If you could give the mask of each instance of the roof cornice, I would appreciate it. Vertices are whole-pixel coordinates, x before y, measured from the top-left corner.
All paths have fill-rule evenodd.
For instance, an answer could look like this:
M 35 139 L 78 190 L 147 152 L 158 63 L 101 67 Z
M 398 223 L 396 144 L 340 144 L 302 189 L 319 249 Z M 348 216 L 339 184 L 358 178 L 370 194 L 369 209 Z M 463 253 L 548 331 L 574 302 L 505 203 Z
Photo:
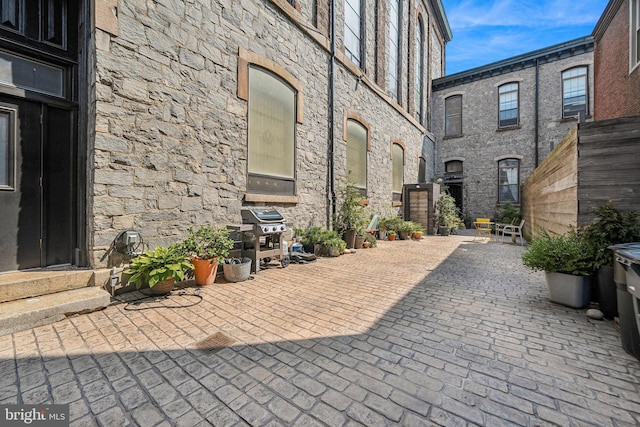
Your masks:
M 601 39 L 608 27 L 620 8 L 624 1 L 625 0 L 610 0 L 597 23 L 596 24 L 592 33 L 592 35 L 597 43 Z
M 452 39 L 453 35 L 441 0 L 429 0 L 430 3 L 435 13 L 435 18 L 436 22 L 444 40 L 444 43 L 448 43 Z
M 524 54 L 486 65 L 433 80 L 432 86 L 434 91 L 441 90 L 476 81 L 501 75 L 547 63 L 594 51 L 594 40 L 591 35 L 581 38 Z

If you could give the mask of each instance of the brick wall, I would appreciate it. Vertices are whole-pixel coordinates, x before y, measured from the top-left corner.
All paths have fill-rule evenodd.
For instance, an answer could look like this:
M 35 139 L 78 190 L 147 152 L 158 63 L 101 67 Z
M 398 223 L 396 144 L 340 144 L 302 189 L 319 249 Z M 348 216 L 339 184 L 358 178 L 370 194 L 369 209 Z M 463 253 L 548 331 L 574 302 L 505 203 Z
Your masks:
M 640 116 L 640 66 L 629 74 L 629 1 L 625 0 L 621 4 L 601 37 L 596 39 L 596 45 L 594 57 L 594 63 L 596 79 L 595 84 L 595 95 L 596 101 L 595 120 L 602 120 L 623 117 Z

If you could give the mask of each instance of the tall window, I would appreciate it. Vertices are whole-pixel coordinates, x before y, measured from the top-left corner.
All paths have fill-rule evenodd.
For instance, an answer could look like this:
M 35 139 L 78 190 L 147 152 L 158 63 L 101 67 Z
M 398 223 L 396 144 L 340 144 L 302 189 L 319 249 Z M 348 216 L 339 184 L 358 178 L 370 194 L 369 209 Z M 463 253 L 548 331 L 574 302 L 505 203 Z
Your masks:
M 518 83 L 509 83 L 499 87 L 499 128 L 518 126 L 518 89 L 519 91 Z
M 15 188 L 14 183 L 15 149 L 15 134 L 14 130 L 15 122 L 15 110 L 0 108 L 0 190 L 12 190 Z
M 514 203 L 519 203 L 519 159 L 503 159 L 498 162 L 498 174 L 499 196 L 498 200 L 500 204 L 508 201 Z
M 392 186 L 393 196 L 393 201 L 401 201 L 401 197 L 403 184 L 404 170 L 404 149 L 400 144 L 394 143 L 392 147 L 392 162 L 393 168 L 392 172 L 393 180 Z
M 416 78 L 415 87 L 415 104 L 416 118 L 423 125 L 423 112 L 424 92 L 423 88 L 424 74 L 424 34 L 422 20 L 418 17 L 416 32 L 416 61 L 415 80 Z
M 344 43 L 345 47 L 345 52 L 348 58 L 361 67 L 362 65 L 362 5 L 361 0 L 345 0 L 345 39 Z
M 630 3 L 630 71 L 634 69 L 640 62 L 640 0 L 631 0 Z
M 247 188 L 249 192 L 264 194 L 285 195 L 295 195 L 295 168 L 294 164 L 295 154 L 296 96 L 296 91 L 282 80 L 270 72 L 253 66 L 249 68 L 248 131 L 248 181 Z
M 445 99 L 445 136 L 454 136 L 462 134 L 462 95 L 454 95 Z
M 576 67 L 563 72 L 562 74 L 563 84 L 563 118 L 575 117 L 582 113 L 586 116 L 588 114 L 587 101 L 587 67 Z
M 399 74 L 399 61 L 400 39 L 401 17 L 400 0 L 391 0 L 389 3 L 389 64 L 389 91 L 392 98 L 397 101 L 398 100 L 399 86 L 398 78 Z
M 363 196 L 366 195 L 367 181 L 367 160 L 368 138 L 367 129 L 355 120 L 348 119 L 347 122 L 347 166 L 349 179 L 360 189 Z

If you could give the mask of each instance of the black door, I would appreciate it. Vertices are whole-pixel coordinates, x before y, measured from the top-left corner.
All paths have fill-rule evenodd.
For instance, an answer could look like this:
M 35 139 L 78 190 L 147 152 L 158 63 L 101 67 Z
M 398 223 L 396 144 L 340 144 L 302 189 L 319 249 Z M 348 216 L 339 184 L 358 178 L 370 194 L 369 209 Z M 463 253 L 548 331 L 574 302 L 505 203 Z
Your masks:
M 0 95 L 0 271 L 8 271 L 71 263 L 75 238 L 72 225 L 74 220 L 73 195 L 74 181 L 74 154 L 72 123 L 72 111 L 49 107 L 43 104 Z

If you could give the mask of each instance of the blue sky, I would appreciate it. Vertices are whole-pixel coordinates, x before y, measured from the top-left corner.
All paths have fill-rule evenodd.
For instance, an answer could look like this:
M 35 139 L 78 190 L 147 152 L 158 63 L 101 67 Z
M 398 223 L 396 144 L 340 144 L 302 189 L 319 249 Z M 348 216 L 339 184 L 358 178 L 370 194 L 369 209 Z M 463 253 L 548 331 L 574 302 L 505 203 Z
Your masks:
M 585 36 L 590 35 L 608 2 L 607 0 L 442 0 L 454 38 L 446 45 L 446 75 L 452 74 Z

